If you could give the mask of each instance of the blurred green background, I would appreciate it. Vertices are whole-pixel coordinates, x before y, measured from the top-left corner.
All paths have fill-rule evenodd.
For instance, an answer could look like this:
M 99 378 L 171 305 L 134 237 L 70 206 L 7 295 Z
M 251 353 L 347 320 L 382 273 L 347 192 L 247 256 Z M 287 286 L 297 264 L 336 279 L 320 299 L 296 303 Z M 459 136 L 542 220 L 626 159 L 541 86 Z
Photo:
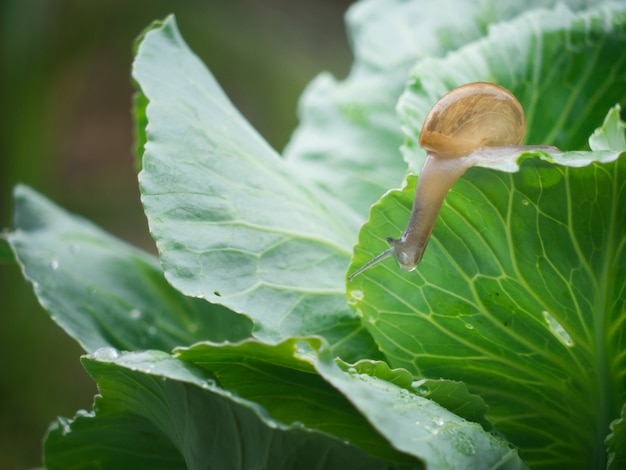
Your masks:
M 112 233 L 136 245 L 154 251 L 139 201 L 133 157 L 130 71 L 134 38 L 154 20 L 175 12 L 181 32 L 190 46 L 207 64 L 235 104 L 269 142 L 280 152 L 297 123 L 296 102 L 305 85 L 319 72 L 326 69 L 341 79 L 348 71 L 352 60 L 342 18 L 350 0 L 240 0 L 232 1 L 92 0 L 1 0 L 0 13 L 0 229 L 11 227 L 11 188 L 18 182 L 30 185 L 70 211 L 85 216 Z M 95 387 L 78 362 L 82 350 L 53 323 L 37 303 L 31 289 L 14 263 L 0 263 L 0 470 L 32 468 L 41 465 L 41 442 L 49 422 L 59 415 L 72 417 L 79 408 L 91 409 Z

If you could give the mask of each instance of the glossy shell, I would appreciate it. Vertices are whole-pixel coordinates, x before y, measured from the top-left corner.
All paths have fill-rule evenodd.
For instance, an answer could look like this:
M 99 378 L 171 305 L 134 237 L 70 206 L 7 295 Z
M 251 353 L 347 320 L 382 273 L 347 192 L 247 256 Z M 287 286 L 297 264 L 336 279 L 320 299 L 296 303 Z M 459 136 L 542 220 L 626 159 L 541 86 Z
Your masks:
M 526 130 L 526 123 L 522 107 L 514 95 L 504 88 L 494 84 L 483 82 L 478 82 L 461 86 L 448 93 L 437 102 L 426 117 L 420 136 L 419 143 L 429 154 L 442 158 L 455 158 L 464 156 L 481 147 L 519 145 L 523 142 Z

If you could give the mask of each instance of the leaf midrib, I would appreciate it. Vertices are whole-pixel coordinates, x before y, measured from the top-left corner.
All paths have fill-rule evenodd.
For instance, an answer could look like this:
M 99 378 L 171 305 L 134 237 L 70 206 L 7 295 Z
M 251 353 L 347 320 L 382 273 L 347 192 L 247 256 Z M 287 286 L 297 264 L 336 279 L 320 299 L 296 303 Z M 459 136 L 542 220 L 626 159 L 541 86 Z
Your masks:
M 613 287 L 615 259 L 618 249 L 617 231 L 620 227 L 618 219 L 619 175 L 619 159 L 614 163 L 611 205 L 611 211 L 606 252 L 598 281 L 598 293 L 594 316 L 595 348 L 596 369 L 598 380 L 598 403 L 596 432 L 593 450 L 593 463 L 596 468 L 603 468 L 606 464 L 606 453 L 605 440 L 608 433 L 610 422 L 617 417 L 612 415 L 612 410 L 619 409 L 616 405 L 617 398 L 613 392 L 614 387 L 610 375 L 611 368 L 609 362 L 610 354 L 607 350 L 608 334 L 611 318 L 609 318 L 610 308 L 614 293 Z

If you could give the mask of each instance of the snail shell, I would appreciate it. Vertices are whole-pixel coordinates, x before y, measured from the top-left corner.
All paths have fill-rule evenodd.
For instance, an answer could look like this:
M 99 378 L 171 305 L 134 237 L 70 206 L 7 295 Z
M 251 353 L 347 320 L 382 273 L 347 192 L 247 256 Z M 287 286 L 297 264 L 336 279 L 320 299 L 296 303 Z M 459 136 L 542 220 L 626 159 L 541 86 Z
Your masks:
M 490 83 L 478 82 L 463 85 L 453 90 L 440 99 L 427 115 L 420 134 L 419 144 L 428 154 L 441 158 L 457 158 L 465 156 L 482 147 L 516 146 L 522 144 L 526 130 L 526 123 L 523 108 L 513 94 L 503 87 Z

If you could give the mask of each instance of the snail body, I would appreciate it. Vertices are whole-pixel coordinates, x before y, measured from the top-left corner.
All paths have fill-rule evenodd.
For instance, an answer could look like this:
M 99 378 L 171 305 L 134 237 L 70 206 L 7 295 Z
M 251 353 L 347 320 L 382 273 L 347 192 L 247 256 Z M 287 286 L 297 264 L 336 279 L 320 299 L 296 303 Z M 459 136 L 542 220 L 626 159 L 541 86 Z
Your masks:
M 411 271 L 420 263 L 445 196 L 456 181 L 468 168 L 476 164 L 514 156 L 526 150 L 539 149 L 559 151 L 555 147 L 539 146 L 522 146 L 526 130 L 526 122 L 522 106 L 512 93 L 500 86 L 483 81 L 460 86 L 442 97 L 433 107 L 426 117 L 420 133 L 419 144 L 428 154 L 419 176 L 413 206 L 406 229 L 399 239 L 388 237 L 389 248 L 349 276 L 349 280 L 384 259 L 394 254 L 402 270 Z

